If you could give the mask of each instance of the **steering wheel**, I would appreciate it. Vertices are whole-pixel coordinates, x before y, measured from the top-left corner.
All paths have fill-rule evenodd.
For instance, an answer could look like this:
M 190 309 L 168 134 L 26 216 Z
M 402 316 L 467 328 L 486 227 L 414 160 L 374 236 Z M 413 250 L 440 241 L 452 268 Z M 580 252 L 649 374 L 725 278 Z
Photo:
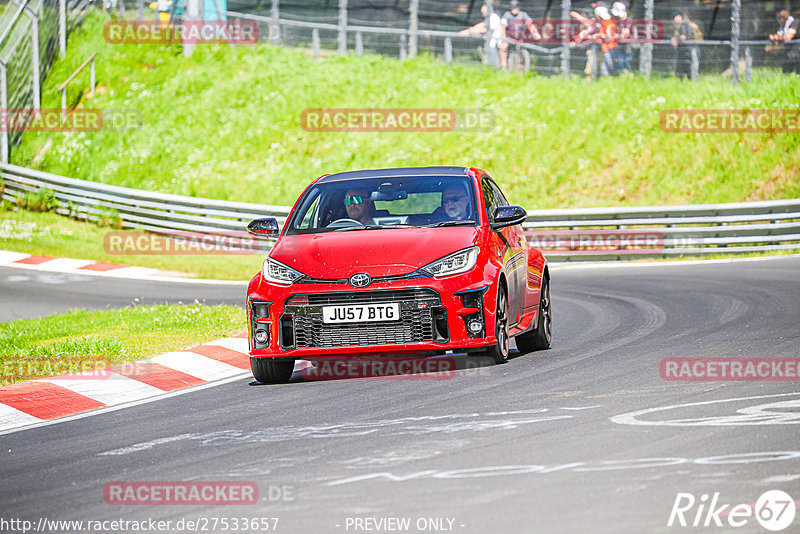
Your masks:
M 361 226 L 365 225 L 363 223 L 354 219 L 348 218 L 342 218 L 335 220 L 328 224 L 326 228 L 333 228 L 353 226 L 357 225 Z

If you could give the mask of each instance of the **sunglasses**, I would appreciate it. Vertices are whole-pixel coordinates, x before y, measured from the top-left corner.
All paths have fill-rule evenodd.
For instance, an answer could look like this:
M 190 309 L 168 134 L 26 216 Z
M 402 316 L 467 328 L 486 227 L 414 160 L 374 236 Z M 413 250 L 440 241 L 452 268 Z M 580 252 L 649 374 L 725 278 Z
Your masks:
M 446 197 L 442 200 L 446 203 L 454 203 L 459 202 L 467 198 L 466 196 L 453 196 L 449 197 Z
M 346 206 L 350 206 L 351 204 L 355 204 L 357 205 L 363 203 L 364 200 L 362 196 L 345 196 L 344 198 L 344 202 Z

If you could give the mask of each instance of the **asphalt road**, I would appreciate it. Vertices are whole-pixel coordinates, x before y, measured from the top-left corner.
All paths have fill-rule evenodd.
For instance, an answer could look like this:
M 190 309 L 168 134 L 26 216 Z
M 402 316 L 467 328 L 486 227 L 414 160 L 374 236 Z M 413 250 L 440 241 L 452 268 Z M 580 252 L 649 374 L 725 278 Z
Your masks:
M 708 504 L 754 504 L 766 490 L 782 490 L 800 502 L 800 388 L 797 381 L 725 382 L 674 382 L 661 379 L 658 362 L 667 357 L 800 357 L 800 257 L 720 264 L 563 270 L 553 273 L 554 335 L 552 350 L 519 355 L 508 363 L 461 370 L 448 380 L 341 380 L 262 386 L 248 377 L 137 406 L 0 436 L 0 519 L 50 520 L 172 520 L 165 532 L 176 532 L 180 518 L 200 521 L 198 531 L 223 532 L 219 518 L 278 518 L 278 533 L 407 532 L 511 533 L 767 532 L 754 517 L 733 517 L 745 525 L 734 529 L 724 513 L 718 516 L 725 526 L 693 529 L 667 525 L 677 500 L 687 522 L 705 521 Z M 104 502 L 104 485 L 117 481 L 249 481 L 259 485 L 260 503 L 253 505 L 111 505 Z M 800 532 L 799 514 L 785 532 Z M 49 532 L 100 532 L 83 527 Z
M 195 299 L 207 304 L 244 305 L 246 284 L 198 284 L 159 282 L 17 268 L 0 267 L 0 322 L 42 317 L 77 309 L 91 309 L 120 308 L 133 305 L 171 303 L 192 303 Z

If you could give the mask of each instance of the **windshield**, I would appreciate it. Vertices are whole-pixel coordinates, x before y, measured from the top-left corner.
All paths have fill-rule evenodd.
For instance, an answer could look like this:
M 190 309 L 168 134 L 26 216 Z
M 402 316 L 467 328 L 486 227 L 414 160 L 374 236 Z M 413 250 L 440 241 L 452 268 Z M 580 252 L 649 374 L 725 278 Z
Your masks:
M 404 177 L 392 178 L 361 179 L 349 181 L 321 182 L 311 187 L 302 198 L 291 218 L 286 231 L 286 235 L 337 231 L 372 230 L 388 228 L 463 225 L 473 225 L 477 224 L 475 197 L 471 179 L 458 177 Z

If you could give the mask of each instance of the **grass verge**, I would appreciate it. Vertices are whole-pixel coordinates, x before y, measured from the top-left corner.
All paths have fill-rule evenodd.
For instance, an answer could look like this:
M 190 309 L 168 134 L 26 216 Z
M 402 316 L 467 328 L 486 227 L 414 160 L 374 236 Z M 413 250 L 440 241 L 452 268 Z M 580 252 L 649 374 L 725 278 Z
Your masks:
M 73 311 L 40 319 L 23 320 L 0 324 L 0 385 L 40 378 L 90 370 L 134 361 L 165 352 L 181 350 L 240 332 L 246 323 L 243 308 L 231 306 L 209 306 L 193 304 L 146 306 L 103 311 Z

